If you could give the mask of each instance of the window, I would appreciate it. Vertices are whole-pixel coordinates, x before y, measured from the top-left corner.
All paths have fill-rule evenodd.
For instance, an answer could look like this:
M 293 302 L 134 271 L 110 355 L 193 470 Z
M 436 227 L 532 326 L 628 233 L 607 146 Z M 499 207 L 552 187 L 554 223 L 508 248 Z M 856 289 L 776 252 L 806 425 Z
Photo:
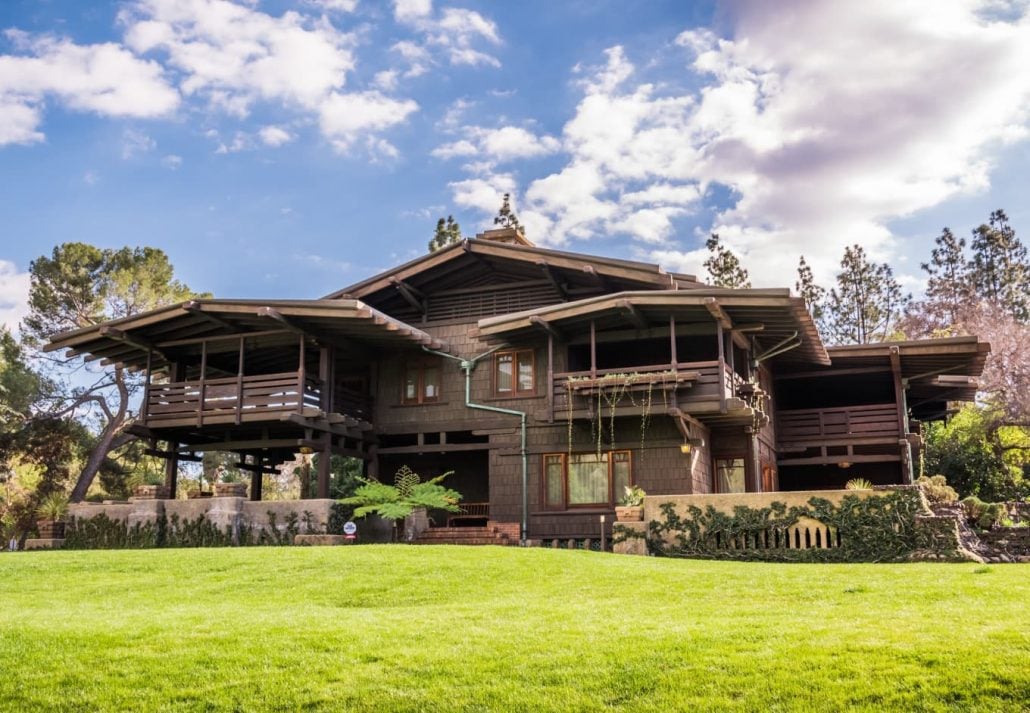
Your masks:
M 414 362 L 406 364 L 404 371 L 402 402 L 406 404 L 419 404 L 439 401 L 441 372 L 439 363 L 434 361 L 428 362 Z
M 512 396 L 533 394 L 535 390 L 535 375 L 534 354 L 533 350 L 500 351 L 495 355 L 494 366 L 494 379 L 495 393 L 500 396 Z
M 542 502 L 546 509 L 563 509 L 567 507 L 611 507 L 622 497 L 625 487 L 631 485 L 631 459 L 629 451 L 613 451 L 600 453 L 546 454 L 543 458 L 543 485 Z
M 716 493 L 737 493 L 746 492 L 745 463 L 744 458 L 721 458 L 715 460 L 716 480 Z

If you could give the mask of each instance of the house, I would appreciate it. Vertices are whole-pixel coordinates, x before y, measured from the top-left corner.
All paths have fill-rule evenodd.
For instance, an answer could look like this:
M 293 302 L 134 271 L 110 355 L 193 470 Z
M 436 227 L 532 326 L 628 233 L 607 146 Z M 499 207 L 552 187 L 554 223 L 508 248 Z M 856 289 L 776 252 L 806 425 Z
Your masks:
M 143 372 L 147 381 L 135 433 L 167 464 L 167 484 L 174 498 L 178 463 L 210 450 L 235 452 L 252 477 L 251 499 L 260 499 L 262 476 L 301 451 L 361 458 L 368 475 L 389 480 L 402 464 L 427 477 L 454 470 L 447 483 L 464 495 L 463 513 L 452 524 L 481 524 L 523 539 L 595 537 L 602 514 L 609 521 L 625 485 L 638 484 L 650 494 L 724 493 L 840 488 L 853 476 L 884 484 L 911 483 L 921 444 L 919 424 L 946 416 L 949 401 L 972 400 L 990 345 L 969 337 L 826 348 L 803 300 L 786 289 L 719 289 L 645 263 L 536 248 L 510 228 L 480 234 L 315 300 L 196 300 L 58 335 L 48 346 Z M 329 458 L 319 458 L 317 497 L 330 495 Z

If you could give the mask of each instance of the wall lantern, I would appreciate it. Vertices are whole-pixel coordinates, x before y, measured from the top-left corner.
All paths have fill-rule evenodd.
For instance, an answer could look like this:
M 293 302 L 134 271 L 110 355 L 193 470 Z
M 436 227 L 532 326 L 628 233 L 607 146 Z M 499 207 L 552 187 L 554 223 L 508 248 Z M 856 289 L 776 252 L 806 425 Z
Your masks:
M 705 446 L 705 442 L 703 438 L 691 438 L 686 440 L 680 446 L 681 453 L 686 455 L 691 453 L 696 449 L 702 448 Z
M 309 455 L 313 453 L 313 449 L 311 447 L 307 446 L 303 446 L 299 448 L 299 453 L 303 455 Z
M 838 463 L 838 467 L 842 469 L 846 469 L 850 468 L 852 464 L 850 462 L 846 461 L 842 461 Z

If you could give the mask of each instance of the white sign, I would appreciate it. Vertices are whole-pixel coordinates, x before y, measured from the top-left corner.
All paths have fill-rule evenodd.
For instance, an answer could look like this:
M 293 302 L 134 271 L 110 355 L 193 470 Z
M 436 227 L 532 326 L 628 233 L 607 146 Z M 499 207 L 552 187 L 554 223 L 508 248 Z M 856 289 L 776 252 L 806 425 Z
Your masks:
M 357 531 L 357 527 L 355 523 L 351 521 L 349 521 L 344 524 L 343 529 L 344 534 L 350 536 L 354 535 Z

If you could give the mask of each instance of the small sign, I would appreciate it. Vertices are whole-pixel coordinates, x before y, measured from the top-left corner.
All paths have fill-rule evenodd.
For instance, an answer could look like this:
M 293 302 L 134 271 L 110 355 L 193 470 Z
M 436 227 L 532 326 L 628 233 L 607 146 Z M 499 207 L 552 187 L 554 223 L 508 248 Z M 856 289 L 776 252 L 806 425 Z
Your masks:
M 358 528 L 354 522 L 349 521 L 344 524 L 343 529 L 344 534 L 348 536 L 352 536 L 356 534 Z

